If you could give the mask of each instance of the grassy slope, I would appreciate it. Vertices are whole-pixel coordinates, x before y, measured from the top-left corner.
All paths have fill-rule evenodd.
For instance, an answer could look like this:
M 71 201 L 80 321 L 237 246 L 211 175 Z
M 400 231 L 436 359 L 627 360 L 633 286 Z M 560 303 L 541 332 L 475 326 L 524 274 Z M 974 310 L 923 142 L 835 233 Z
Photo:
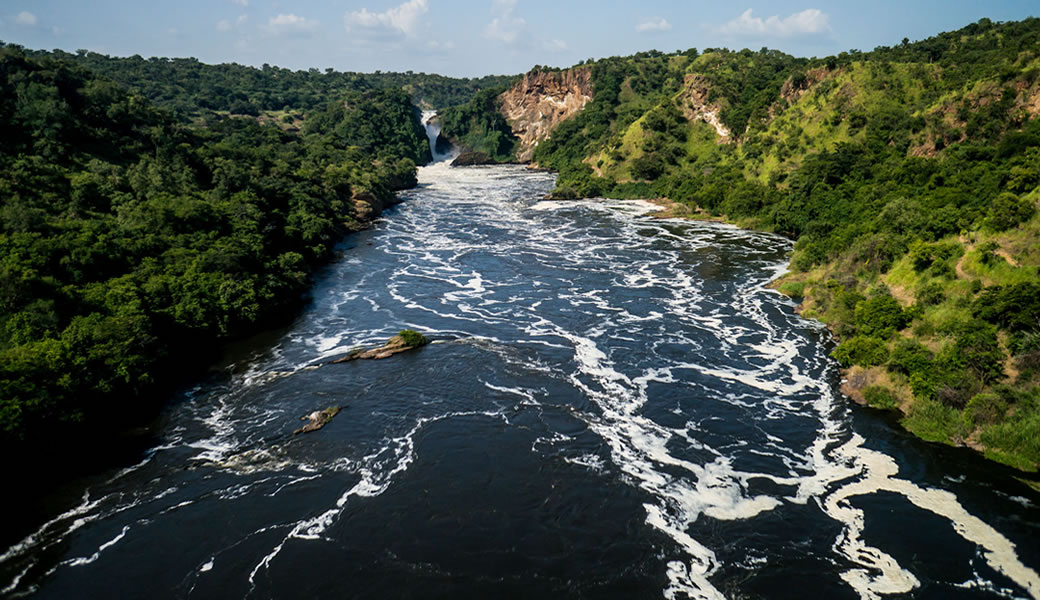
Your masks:
M 1040 313 L 1033 329 L 1016 329 L 978 317 L 983 296 L 1017 284 L 1040 283 L 1040 215 L 1006 229 L 991 223 L 992 204 L 999 193 L 1014 192 L 1024 206 L 1040 203 L 1038 152 L 1014 139 L 1036 134 L 1034 117 L 1040 104 L 1038 21 L 999 25 L 983 22 L 915 44 L 811 62 L 773 53 L 709 51 L 699 55 L 643 56 L 602 61 L 592 67 L 597 96 L 587 110 L 535 153 L 537 163 L 560 171 L 557 196 L 666 197 L 697 212 L 726 216 L 738 224 L 782 232 L 800 239 L 792 263 L 795 271 L 777 284 L 781 291 L 804 299 L 805 315 L 825 320 L 843 343 L 861 336 L 874 351 L 844 356 L 858 385 L 847 388 L 854 397 L 879 407 L 902 410 L 905 427 L 926 440 L 974 446 L 993 459 L 1033 472 L 1040 463 L 1040 373 L 1035 342 L 1040 334 Z M 737 135 L 726 144 L 704 120 L 669 121 L 687 98 L 688 87 L 707 81 L 708 105 Z M 891 331 L 875 332 L 856 312 L 865 312 L 869 299 L 890 294 L 898 300 L 902 319 Z M 927 350 L 928 363 L 913 374 L 890 357 L 898 345 L 914 342 Z M 915 269 L 911 252 L 916 243 L 945 248 L 952 255 L 933 268 Z M 903 230 L 890 224 L 902 205 L 919 221 Z M 964 356 L 993 359 L 983 367 L 958 358 Z M 993 334 L 999 349 L 987 355 L 970 344 L 992 349 Z

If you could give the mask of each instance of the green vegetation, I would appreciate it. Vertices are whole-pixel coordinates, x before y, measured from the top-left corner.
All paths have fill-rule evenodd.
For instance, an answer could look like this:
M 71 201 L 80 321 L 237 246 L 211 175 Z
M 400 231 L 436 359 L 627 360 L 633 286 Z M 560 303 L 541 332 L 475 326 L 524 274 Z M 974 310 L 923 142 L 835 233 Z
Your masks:
M 477 79 L 454 78 L 422 73 L 377 73 L 368 74 L 311 69 L 307 71 L 297 71 L 266 65 L 256 68 L 235 64 L 208 65 L 193 58 L 171 58 L 113 57 L 81 50 L 74 54 L 57 50 L 51 51 L 26 51 L 31 58 L 48 57 L 79 64 L 96 74 L 120 83 L 170 111 L 175 117 L 187 121 L 216 113 L 256 116 L 280 112 L 304 113 L 324 107 L 330 100 L 341 98 L 349 93 L 382 90 L 405 91 L 416 106 L 439 109 L 466 103 L 477 91 L 509 84 L 512 76 L 487 76 Z
M 893 386 L 864 390 L 868 404 L 904 410 L 906 427 L 926 439 L 986 448 L 989 457 L 1034 471 L 1040 463 L 1040 401 L 1040 186 L 1040 19 L 998 24 L 985 19 L 963 29 L 918 42 L 808 61 L 772 51 L 710 49 L 669 54 L 653 52 L 591 63 L 594 98 L 581 113 L 561 124 L 535 151 L 533 161 L 560 172 L 555 197 L 668 198 L 692 214 L 724 217 L 743 225 L 782 233 L 796 240 L 792 269 L 778 289 L 804 299 L 804 313 L 827 322 L 841 342 L 832 355 L 844 365 L 873 369 Z
M 429 340 L 422 334 L 413 330 L 406 329 L 399 332 L 398 336 L 402 339 L 407 346 L 412 347 L 417 347 L 425 345 L 429 343 Z
M 441 134 L 466 151 L 485 153 L 497 162 L 509 162 L 513 160 L 518 141 L 504 117 L 500 114 L 497 98 L 505 88 L 494 88 L 479 92 L 466 104 L 449 109 L 441 113 L 442 125 Z
M 363 218 L 358 207 L 393 202 L 393 190 L 415 185 L 415 164 L 428 158 L 428 144 L 407 94 L 394 90 L 350 92 L 317 113 L 302 133 L 291 133 L 254 119 L 214 118 L 202 129 L 185 126 L 135 92 L 78 65 L 46 56 L 36 60 L 15 47 L 0 48 L 0 126 L 5 132 L 0 154 L 0 442 L 4 451 L 30 443 L 53 444 L 90 430 L 95 436 L 146 417 L 155 405 L 143 399 L 212 358 L 217 341 L 251 333 L 257 326 L 281 320 L 306 289 L 310 272 L 331 256 L 333 245 Z

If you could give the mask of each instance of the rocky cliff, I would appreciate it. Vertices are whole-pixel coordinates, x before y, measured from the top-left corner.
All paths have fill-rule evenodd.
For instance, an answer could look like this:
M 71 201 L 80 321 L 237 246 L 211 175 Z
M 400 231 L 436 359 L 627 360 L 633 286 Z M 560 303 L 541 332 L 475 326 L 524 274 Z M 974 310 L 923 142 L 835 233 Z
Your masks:
M 591 74 L 589 68 L 576 68 L 560 72 L 536 71 L 529 72 L 515 85 L 499 96 L 501 110 L 520 142 L 516 152 L 517 159 L 522 162 L 529 161 L 536 146 L 551 135 L 552 131 L 563 121 L 581 111 L 592 98 Z
M 712 126 L 719 138 L 719 143 L 729 142 L 731 138 L 731 132 L 723 123 L 720 118 L 721 108 L 717 103 L 709 103 L 709 82 L 703 75 L 687 74 L 684 80 L 684 87 L 680 96 L 679 103 L 685 117 L 690 121 L 701 120 Z

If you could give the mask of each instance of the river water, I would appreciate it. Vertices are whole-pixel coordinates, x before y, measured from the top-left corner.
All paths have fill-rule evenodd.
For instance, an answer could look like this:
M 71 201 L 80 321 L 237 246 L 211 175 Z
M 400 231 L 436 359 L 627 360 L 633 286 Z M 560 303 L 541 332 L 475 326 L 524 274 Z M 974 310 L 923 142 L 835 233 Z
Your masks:
M 45 598 L 662 598 L 875 598 L 897 593 L 923 598 L 1040 597 L 1040 497 L 1005 470 L 965 450 L 934 446 L 911 438 L 880 413 L 851 406 L 839 393 L 826 330 L 793 314 L 793 302 L 763 287 L 783 270 L 791 244 L 783 238 L 718 224 L 652 219 L 644 202 L 543 200 L 553 176 L 516 167 L 452 169 L 442 164 L 421 169 L 420 185 L 371 229 L 347 239 L 340 259 L 317 275 L 312 302 L 286 331 L 240 355 L 226 370 L 177 395 L 158 424 L 159 442 L 135 463 L 92 479 L 0 556 L 0 587 L 5 595 Z M 354 347 L 378 344 L 405 327 L 425 332 L 433 344 L 386 360 L 327 364 Z M 324 430 L 293 437 L 303 415 L 336 404 L 343 410 Z

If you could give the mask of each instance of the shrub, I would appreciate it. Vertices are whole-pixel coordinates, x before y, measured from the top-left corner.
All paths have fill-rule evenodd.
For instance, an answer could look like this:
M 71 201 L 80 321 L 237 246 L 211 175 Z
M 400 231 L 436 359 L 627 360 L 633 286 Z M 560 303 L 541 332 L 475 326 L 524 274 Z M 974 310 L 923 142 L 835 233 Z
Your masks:
M 930 306 L 940 304 L 945 298 L 945 291 L 941 282 L 937 281 L 931 281 L 919 288 L 917 292 L 917 300 L 921 305 Z
M 887 366 L 890 371 L 898 372 L 908 376 L 914 373 L 924 371 L 930 367 L 933 359 L 932 353 L 925 347 L 917 341 L 909 339 L 901 339 L 896 342 L 890 356 Z
M 952 441 L 960 441 L 970 433 L 969 429 L 964 423 L 957 410 L 930 399 L 918 399 L 912 406 L 908 415 L 902 422 L 905 427 L 917 436 L 929 441 L 948 443 Z
M 986 220 L 986 225 L 997 231 L 1003 231 L 1011 228 L 1031 218 L 1035 213 L 1036 209 L 1034 204 L 1028 200 L 1019 198 L 1010 192 L 1006 192 L 997 196 L 990 207 L 989 216 Z
M 888 294 L 880 294 L 855 305 L 855 324 L 862 335 L 878 337 L 886 339 L 890 337 L 898 330 L 906 326 L 906 315 L 896 299 Z
M 997 337 L 995 328 L 980 321 L 971 321 L 957 325 L 954 329 L 955 342 L 940 353 L 939 361 L 947 371 L 965 370 L 975 378 L 984 383 L 991 383 L 1003 378 L 1003 363 L 1005 356 Z
M 1000 395 L 991 393 L 981 393 L 973 396 L 968 402 L 964 411 L 963 417 L 966 423 L 972 426 L 998 423 L 1003 419 L 1008 409 L 1008 404 Z
M 864 389 L 864 398 L 870 406 L 881 409 L 895 409 L 899 404 L 898 397 L 889 389 L 884 386 L 869 386 Z
M 922 272 L 936 264 L 946 262 L 963 254 L 963 247 L 955 242 L 948 242 L 926 243 L 918 241 L 910 245 L 909 252 L 911 263 L 915 271 Z
M 413 330 L 406 329 L 399 332 L 398 336 L 409 346 L 417 347 L 428 344 L 429 340 L 422 334 Z
M 867 366 L 874 366 L 884 364 L 888 358 L 888 352 L 885 342 L 877 338 L 864 336 L 856 336 L 841 344 L 832 352 L 831 356 L 845 367 L 855 364 Z
M 1023 282 L 1008 286 L 996 286 L 984 290 L 972 304 L 972 312 L 977 317 L 1011 331 L 1027 331 L 1040 324 L 1040 282 Z

